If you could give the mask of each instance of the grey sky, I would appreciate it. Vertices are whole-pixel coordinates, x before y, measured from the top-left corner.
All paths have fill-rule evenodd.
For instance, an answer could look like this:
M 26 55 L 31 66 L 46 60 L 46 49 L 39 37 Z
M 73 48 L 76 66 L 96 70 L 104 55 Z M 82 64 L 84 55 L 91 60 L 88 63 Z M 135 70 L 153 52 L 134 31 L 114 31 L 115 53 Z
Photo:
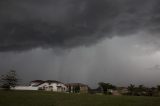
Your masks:
M 84 0 L 13 0 L 15 1 L 7 0 L 1 0 L 0 3 L 0 74 L 3 74 L 11 69 L 16 69 L 20 77 L 24 82 L 36 79 L 52 79 L 67 82 L 81 82 L 89 84 L 91 86 L 95 86 L 99 81 L 110 82 L 119 85 L 126 85 L 130 83 L 150 85 L 154 85 L 159 83 L 160 67 L 160 47 L 160 38 L 159 34 L 160 26 L 160 10 L 159 6 L 160 2 L 159 0 Z
M 30 51 L 24 52 L 4 52 L 0 53 L 0 66 L 3 74 L 10 69 L 16 69 L 22 81 L 29 81 L 35 79 L 53 79 L 62 81 L 67 82 L 81 82 L 86 83 L 93 87 L 95 87 L 98 81 L 110 82 L 114 84 L 121 85 L 126 85 L 130 83 L 140 84 L 144 84 L 149 86 L 158 84 L 160 79 L 159 78 L 160 72 L 159 68 L 160 60 L 160 53 L 156 46 L 154 46 L 154 43 L 149 45 L 147 41 L 151 39 L 145 38 L 141 39 L 143 33 L 140 33 L 133 36 L 125 37 L 115 37 L 111 39 L 106 39 L 102 42 L 97 44 L 93 46 L 87 47 L 84 46 L 68 50 L 48 49 L 44 49 L 38 48 Z M 141 36 L 138 35 L 141 34 Z

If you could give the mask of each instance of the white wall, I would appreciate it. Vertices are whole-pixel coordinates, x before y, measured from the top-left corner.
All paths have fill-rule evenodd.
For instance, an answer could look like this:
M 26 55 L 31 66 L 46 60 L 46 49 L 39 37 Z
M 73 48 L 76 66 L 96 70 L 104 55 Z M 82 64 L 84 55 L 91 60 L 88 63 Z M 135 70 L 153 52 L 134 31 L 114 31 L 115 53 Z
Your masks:
M 11 89 L 13 90 L 38 90 L 38 87 L 26 86 L 17 86 L 13 88 Z

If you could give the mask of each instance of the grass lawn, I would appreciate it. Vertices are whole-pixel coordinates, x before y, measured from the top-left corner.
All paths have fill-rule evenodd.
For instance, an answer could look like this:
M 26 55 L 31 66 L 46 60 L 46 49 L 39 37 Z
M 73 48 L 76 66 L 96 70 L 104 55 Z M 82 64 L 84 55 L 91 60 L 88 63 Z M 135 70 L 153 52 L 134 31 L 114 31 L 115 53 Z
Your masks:
M 80 94 L 73 94 L 55 93 L 51 92 L 33 91 L 0 91 L 0 106 L 160 106 L 160 97 L 140 97 L 122 96 L 112 96 L 98 95 Z

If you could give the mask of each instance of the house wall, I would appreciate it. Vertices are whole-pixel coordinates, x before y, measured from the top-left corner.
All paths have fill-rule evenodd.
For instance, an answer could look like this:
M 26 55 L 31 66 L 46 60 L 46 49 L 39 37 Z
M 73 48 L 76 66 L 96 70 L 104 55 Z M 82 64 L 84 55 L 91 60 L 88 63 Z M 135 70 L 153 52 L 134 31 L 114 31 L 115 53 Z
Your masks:
M 41 85 L 37 87 L 44 89 L 42 90 L 50 91 L 61 92 L 65 92 L 67 89 L 65 85 L 60 83 L 54 83 L 48 84 L 50 83 L 43 83 L 45 84 L 41 84 Z M 59 87 L 56 86 L 61 86 Z
M 10 89 L 15 90 L 38 90 L 38 87 L 26 86 L 17 86 L 15 87 Z
M 81 86 L 80 89 L 80 93 L 88 93 L 88 87 L 86 86 Z
M 80 87 L 80 91 L 78 92 L 83 93 L 88 93 L 88 86 L 84 86 L 74 85 L 68 85 L 67 90 L 69 92 L 74 93 L 74 91 L 75 93 L 74 88 L 78 86 Z M 69 87 L 70 87 L 71 88 L 69 88 Z M 70 89 L 70 92 L 69 90 Z

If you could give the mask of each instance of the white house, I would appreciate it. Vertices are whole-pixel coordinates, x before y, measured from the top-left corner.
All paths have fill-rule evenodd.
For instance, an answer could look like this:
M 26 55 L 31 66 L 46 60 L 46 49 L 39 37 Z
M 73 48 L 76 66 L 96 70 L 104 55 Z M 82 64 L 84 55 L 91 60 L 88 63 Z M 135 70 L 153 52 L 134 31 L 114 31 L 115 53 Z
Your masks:
M 65 84 L 61 82 L 53 80 L 41 81 L 43 80 L 34 80 L 36 81 L 32 81 L 29 86 L 17 86 L 12 89 L 17 90 L 40 90 L 49 91 L 62 92 L 66 92 L 67 90 L 67 88 Z
M 46 81 L 42 84 L 38 86 L 39 88 L 39 90 L 51 91 L 60 92 L 66 92 L 67 90 L 67 88 L 65 84 L 61 82 L 53 80 L 50 80 Z

